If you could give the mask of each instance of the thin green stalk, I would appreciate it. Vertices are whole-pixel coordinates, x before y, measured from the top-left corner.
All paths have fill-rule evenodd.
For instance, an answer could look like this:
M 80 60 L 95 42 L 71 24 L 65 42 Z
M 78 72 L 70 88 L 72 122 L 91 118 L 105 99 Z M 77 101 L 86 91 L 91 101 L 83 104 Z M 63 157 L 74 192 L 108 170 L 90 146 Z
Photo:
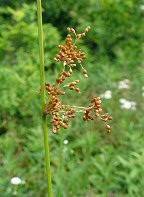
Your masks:
M 60 166 L 59 170 L 60 176 L 60 194 L 59 192 L 60 197 L 64 197 L 64 181 L 63 183 L 64 172 L 63 157 L 63 129 L 62 132 L 59 133 L 60 141 L 60 149 L 59 156 Z
M 45 156 L 46 167 L 47 175 L 48 193 L 48 197 L 52 197 L 52 187 L 51 178 L 50 161 L 49 143 L 48 140 L 48 133 L 47 120 L 45 114 L 46 95 L 45 90 L 45 78 L 44 61 L 44 54 L 43 37 L 42 20 L 42 15 L 41 0 L 37 0 L 37 4 L 38 22 L 38 29 L 39 45 L 39 49 L 40 67 L 40 72 L 41 90 L 41 95 L 42 113 L 43 131 L 44 138 Z

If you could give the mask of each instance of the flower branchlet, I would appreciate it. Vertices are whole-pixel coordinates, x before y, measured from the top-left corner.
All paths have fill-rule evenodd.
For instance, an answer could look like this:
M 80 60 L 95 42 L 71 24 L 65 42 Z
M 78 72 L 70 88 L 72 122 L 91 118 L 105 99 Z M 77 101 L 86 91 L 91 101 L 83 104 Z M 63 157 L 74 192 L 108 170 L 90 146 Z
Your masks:
M 78 49 L 77 42 L 79 39 L 85 37 L 87 32 L 91 29 L 89 25 L 82 34 L 77 34 L 75 29 L 68 27 L 67 29 L 69 33 L 73 33 L 75 37 L 75 41 L 73 43 L 73 38 L 71 34 L 68 34 L 67 36 L 65 45 L 60 45 L 57 47 L 61 50 L 60 51 L 56 56 L 54 59 L 57 62 L 62 62 L 62 67 L 55 81 L 52 86 L 50 83 L 45 84 L 45 88 L 47 92 L 47 96 L 48 100 L 45 107 L 45 115 L 52 115 L 52 117 L 51 121 L 53 125 L 53 132 L 55 133 L 62 127 L 67 130 L 70 120 L 71 119 L 76 117 L 76 112 L 81 112 L 83 115 L 83 120 L 85 121 L 94 120 L 96 116 L 106 123 L 106 126 L 108 134 L 110 131 L 110 127 L 107 123 L 110 120 L 112 120 L 112 117 L 107 114 L 102 114 L 101 100 L 100 97 L 92 98 L 91 103 L 88 107 L 80 107 L 76 106 L 64 105 L 62 102 L 61 96 L 63 96 L 66 94 L 65 90 L 66 88 L 75 92 L 80 93 L 80 89 L 76 86 L 79 84 L 80 80 L 78 79 L 70 83 L 64 83 L 68 77 L 69 79 L 73 73 L 73 69 L 79 64 L 81 68 L 85 78 L 88 78 L 87 70 L 82 66 L 83 61 L 86 59 L 86 54 L 80 49 Z

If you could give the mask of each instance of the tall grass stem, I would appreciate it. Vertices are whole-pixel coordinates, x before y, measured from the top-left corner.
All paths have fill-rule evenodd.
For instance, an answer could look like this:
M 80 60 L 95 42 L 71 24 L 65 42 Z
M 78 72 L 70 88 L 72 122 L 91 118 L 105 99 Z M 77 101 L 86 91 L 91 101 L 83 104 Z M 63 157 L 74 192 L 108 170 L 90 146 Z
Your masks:
M 40 67 L 40 72 L 41 90 L 41 98 L 42 110 L 42 114 L 43 132 L 44 138 L 45 156 L 46 167 L 47 175 L 48 193 L 48 197 L 52 197 L 52 188 L 51 177 L 50 160 L 49 144 L 48 137 L 48 132 L 47 119 L 45 115 L 45 107 L 46 101 L 45 84 L 45 77 L 44 60 L 44 52 L 43 35 L 42 18 L 42 13 L 41 0 L 37 0 L 37 6 L 38 24 L 38 31 L 39 45 L 39 49 Z

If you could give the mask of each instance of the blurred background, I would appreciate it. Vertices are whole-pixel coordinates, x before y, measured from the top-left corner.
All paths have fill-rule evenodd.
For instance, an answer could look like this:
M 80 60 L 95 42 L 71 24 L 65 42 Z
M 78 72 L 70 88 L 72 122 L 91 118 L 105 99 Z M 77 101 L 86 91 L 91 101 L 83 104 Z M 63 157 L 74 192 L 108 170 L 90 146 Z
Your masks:
M 91 30 L 87 34 L 85 38 L 79 41 L 79 45 L 87 55 L 87 58 L 83 65 L 88 71 L 89 78 L 85 80 L 79 66 L 75 71 L 71 79 L 73 81 L 80 78 L 81 83 L 79 85 L 82 93 L 65 94 L 65 102 L 74 105 L 87 106 L 92 98 L 96 96 L 101 96 L 103 109 L 113 117 L 113 121 L 111 121 L 111 133 L 107 134 L 105 125 L 99 120 L 83 123 L 82 116 L 78 114 L 76 119 L 71 122 L 69 129 L 60 131 L 55 136 L 52 132 L 52 125 L 49 124 L 50 145 L 52 172 L 53 192 L 55 197 L 144 197 L 144 118 L 143 114 L 144 108 L 143 102 L 144 96 L 144 39 L 143 35 L 144 31 L 144 1 L 140 0 L 83 0 L 79 1 L 71 0 L 46 0 L 42 1 L 43 11 L 46 81 L 52 83 L 56 77 L 61 64 L 54 62 L 54 58 L 59 50 L 57 46 L 64 43 L 67 33 L 67 27 L 72 27 L 76 29 L 78 33 L 82 33 L 87 26 L 91 26 Z M 46 183 L 43 138 L 41 122 L 41 101 L 39 93 L 40 84 L 39 69 L 38 46 L 37 13 L 37 9 L 36 2 L 31 0 L 0 0 L 0 197 L 7 197 L 15 196 L 22 197 L 45 197 L 47 192 Z

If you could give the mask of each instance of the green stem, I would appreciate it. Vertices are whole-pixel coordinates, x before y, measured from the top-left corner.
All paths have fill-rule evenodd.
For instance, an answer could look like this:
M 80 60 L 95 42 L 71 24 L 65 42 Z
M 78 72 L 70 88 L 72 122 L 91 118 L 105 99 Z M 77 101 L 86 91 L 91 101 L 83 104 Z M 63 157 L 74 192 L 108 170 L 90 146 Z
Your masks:
M 60 137 L 60 152 L 59 156 L 60 166 L 60 195 L 59 193 L 60 197 L 62 197 L 64 196 L 64 187 L 63 183 L 64 185 L 63 180 L 64 173 L 63 164 L 63 130 L 62 128 L 62 132 L 59 133 Z
M 51 178 L 50 161 L 49 143 L 48 140 L 48 132 L 47 121 L 45 113 L 46 98 L 45 87 L 45 78 L 44 61 L 44 52 L 43 37 L 42 20 L 42 15 L 41 0 L 37 0 L 37 4 L 38 22 L 38 29 L 39 45 L 39 49 L 40 67 L 40 72 L 41 90 L 42 90 L 41 93 L 42 112 L 43 132 L 44 138 L 45 156 L 46 167 L 47 175 L 48 193 L 48 197 L 52 197 L 52 187 Z

